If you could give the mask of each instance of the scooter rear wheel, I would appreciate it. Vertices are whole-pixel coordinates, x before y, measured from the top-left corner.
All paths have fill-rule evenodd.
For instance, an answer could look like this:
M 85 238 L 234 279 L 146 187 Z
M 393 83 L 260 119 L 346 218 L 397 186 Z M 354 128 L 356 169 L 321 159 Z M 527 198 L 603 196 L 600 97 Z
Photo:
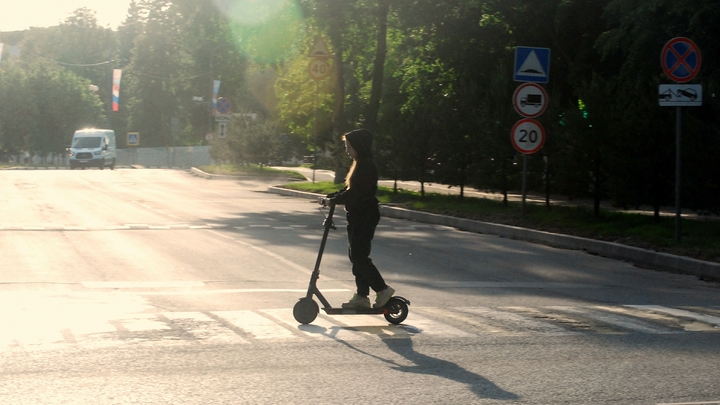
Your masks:
M 407 318 L 409 310 L 408 306 L 405 301 L 392 297 L 386 305 L 387 311 L 384 315 L 385 319 L 389 322 L 393 324 L 400 324 Z
M 317 303 L 311 298 L 303 297 L 296 303 L 293 309 L 293 315 L 296 321 L 302 324 L 308 324 L 315 320 L 319 312 L 319 307 Z

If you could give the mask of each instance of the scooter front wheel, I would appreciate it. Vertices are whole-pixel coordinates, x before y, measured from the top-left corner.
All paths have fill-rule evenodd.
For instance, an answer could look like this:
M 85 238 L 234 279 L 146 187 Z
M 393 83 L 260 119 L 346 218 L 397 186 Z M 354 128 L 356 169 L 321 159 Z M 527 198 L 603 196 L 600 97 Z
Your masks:
M 319 307 L 317 303 L 311 298 L 303 297 L 296 303 L 293 309 L 293 315 L 296 321 L 302 324 L 308 324 L 315 320 L 319 312 Z
M 409 310 L 407 303 L 404 300 L 393 297 L 388 302 L 385 307 L 387 310 L 384 314 L 385 319 L 389 322 L 393 324 L 400 324 L 407 318 Z

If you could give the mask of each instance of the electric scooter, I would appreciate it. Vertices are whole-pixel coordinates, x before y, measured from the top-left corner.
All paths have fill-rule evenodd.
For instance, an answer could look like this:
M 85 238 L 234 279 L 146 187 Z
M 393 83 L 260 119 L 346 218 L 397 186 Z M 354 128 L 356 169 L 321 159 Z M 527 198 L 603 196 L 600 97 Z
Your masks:
M 392 296 L 386 305 L 380 308 L 333 308 L 316 286 L 320 273 L 320 265 L 330 229 L 337 229 L 333 223 L 333 217 L 336 205 L 332 203 L 326 207 L 322 198 L 320 201 L 323 206 L 321 209 L 328 208 L 329 211 L 323 223 L 324 231 L 316 263 L 311 278 L 306 296 L 299 299 L 293 309 L 293 315 L 296 321 L 302 324 L 309 324 L 315 320 L 319 312 L 319 306 L 313 298 L 313 294 L 318 298 L 323 305 L 323 311 L 329 315 L 363 315 L 372 314 L 383 315 L 387 321 L 393 324 L 400 324 L 408 317 L 408 307 L 410 303 L 408 299 L 398 296 Z

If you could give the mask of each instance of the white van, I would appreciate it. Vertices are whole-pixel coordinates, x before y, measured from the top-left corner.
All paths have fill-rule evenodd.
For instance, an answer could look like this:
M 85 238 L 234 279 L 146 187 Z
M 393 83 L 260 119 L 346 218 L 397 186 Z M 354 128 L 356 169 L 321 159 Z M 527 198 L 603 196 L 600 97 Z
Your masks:
M 75 132 L 69 150 L 69 161 L 70 169 L 74 169 L 78 167 L 97 167 L 102 170 L 108 165 L 111 170 L 115 168 L 116 156 L 116 142 L 114 130 L 100 129 L 83 129 Z

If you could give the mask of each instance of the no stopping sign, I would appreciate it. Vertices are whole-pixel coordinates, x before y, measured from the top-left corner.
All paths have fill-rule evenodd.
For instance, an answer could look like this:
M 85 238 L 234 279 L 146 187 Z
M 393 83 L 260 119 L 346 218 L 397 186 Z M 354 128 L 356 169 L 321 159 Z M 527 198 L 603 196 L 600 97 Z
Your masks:
M 511 131 L 511 141 L 516 150 L 524 154 L 532 154 L 540 150 L 544 144 L 546 136 L 544 128 L 540 123 L 533 119 L 529 118 L 525 118 L 518 121 L 513 127 Z

